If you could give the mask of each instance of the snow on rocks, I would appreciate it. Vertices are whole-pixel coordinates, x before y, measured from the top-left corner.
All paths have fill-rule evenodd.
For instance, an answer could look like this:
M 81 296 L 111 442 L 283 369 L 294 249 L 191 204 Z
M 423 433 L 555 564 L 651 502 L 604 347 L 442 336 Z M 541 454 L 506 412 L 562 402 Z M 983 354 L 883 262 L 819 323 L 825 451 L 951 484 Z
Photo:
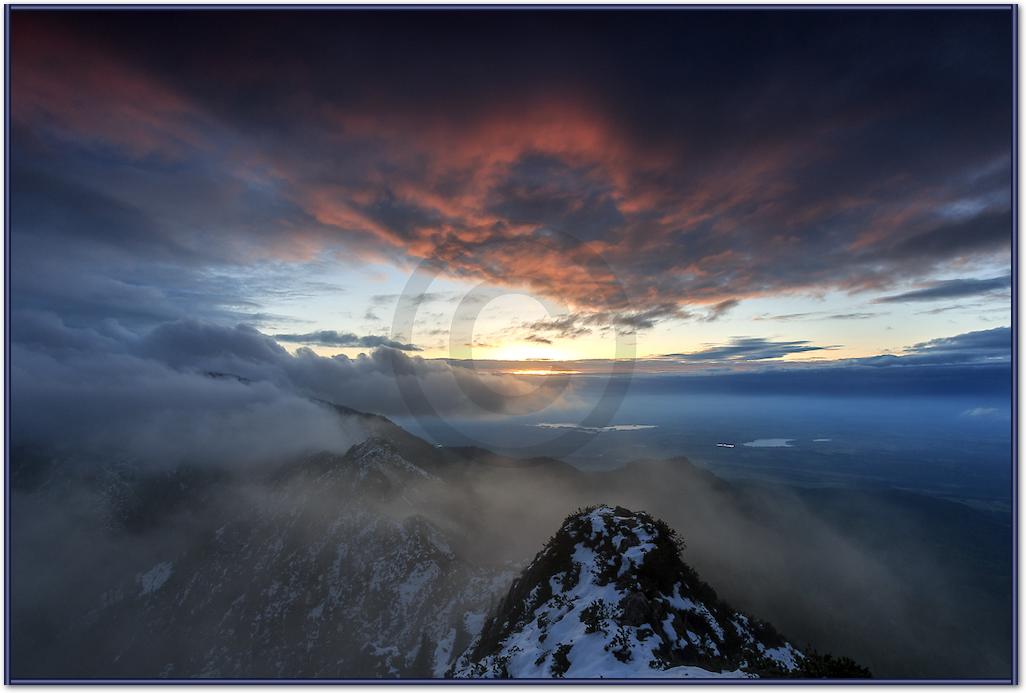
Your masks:
M 157 564 L 147 571 L 138 576 L 138 580 L 141 586 L 141 595 L 147 595 L 157 591 L 167 582 L 172 573 L 173 566 L 171 561 L 166 561 Z
M 450 674 L 459 678 L 751 678 L 763 675 L 783 675 L 798 668 L 802 655 L 767 625 L 731 609 L 679 558 L 680 546 L 672 529 L 651 516 L 617 507 L 601 506 L 573 514 L 512 586 L 504 601 L 469 648 L 458 658 Z

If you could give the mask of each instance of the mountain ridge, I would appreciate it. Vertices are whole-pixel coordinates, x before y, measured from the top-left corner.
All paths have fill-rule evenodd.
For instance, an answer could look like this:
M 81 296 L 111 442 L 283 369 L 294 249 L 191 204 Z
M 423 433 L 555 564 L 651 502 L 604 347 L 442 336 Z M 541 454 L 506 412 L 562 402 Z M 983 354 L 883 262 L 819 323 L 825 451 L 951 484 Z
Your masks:
M 385 417 L 338 406 L 334 408 L 349 429 L 353 420 L 371 422 L 363 438 L 343 452 L 320 451 L 267 468 L 146 466 L 143 460 L 53 458 L 44 453 L 24 457 L 12 449 L 12 474 L 20 477 L 12 502 L 32 504 L 38 516 L 41 501 L 65 508 L 74 497 L 74 531 L 59 539 L 71 548 L 40 548 L 40 571 L 57 555 L 65 557 L 94 542 L 105 548 L 110 560 L 84 582 L 84 570 L 65 568 L 78 582 L 55 601 L 56 623 L 39 619 L 43 607 L 14 605 L 24 638 L 14 644 L 19 677 L 39 672 L 57 660 L 66 675 L 160 675 L 175 678 L 219 671 L 222 675 L 307 675 L 332 679 L 357 675 L 438 677 L 451 670 L 510 591 L 509 581 L 534 555 L 568 508 L 610 499 L 628 508 L 641 508 L 688 532 L 694 564 L 729 596 L 730 601 L 764 617 L 773 603 L 760 594 L 764 583 L 744 582 L 787 565 L 788 553 L 768 564 L 763 554 L 738 563 L 738 551 L 708 548 L 765 523 L 769 496 L 756 497 L 682 458 L 639 460 L 610 472 L 581 472 L 551 458 L 516 460 L 479 448 L 437 447 L 409 433 Z M 327 558 L 339 545 L 352 543 L 347 571 L 396 563 L 375 599 L 365 602 L 357 592 L 341 597 L 354 611 L 315 609 L 339 584 L 323 577 Z M 362 619 L 404 593 L 415 603 L 430 592 L 433 578 L 414 590 L 420 556 L 436 556 L 437 579 L 456 577 L 440 607 L 382 621 Z M 191 651 L 174 637 L 208 643 L 227 638 L 230 630 L 263 633 L 253 656 L 219 660 L 216 651 Z M 248 592 L 246 609 L 231 611 L 225 630 L 197 622 L 198 631 L 182 627 L 188 613 L 229 612 L 230 601 L 202 598 L 205 592 L 222 596 L 236 589 Z M 786 624 L 779 608 L 768 619 L 833 650 L 846 651 L 849 640 L 829 641 L 830 629 L 809 636 L 810 628 Z M 742 511 L 746 522 L 725 533 L 697 503 L 709 505 L 720 518 L 723 510 Z M 259 600 L 281 597 L 284 623 L 272 627 L 257 606 Z M 839 660 L 811 658 L 812 650 L 802 645 L 811 675 L 836 675 Z M 356 625 L 334 641 L 348 656 L 330 656 L 330 637 L 340 618 Z M 298 575 L 302 590 L 293 594 L 272 590 L 277 576 Z M 147 624 L 136 642 L 113 642 L 127 623 Z M 306 643 L 305 626 L 317 626 L 325 646 Z M 32 535 L 19 534 L 12 549 L 25 557 Z M 285 554 L 261 556 L 256 547 L 277 546 L 280 538 Z M 309 653 L 274 647 L 272 641 L 302 643 Z M 412 560 L 390 558 L 388 547 L 395 545 Z M 452 554 L 440 553 L 431 537 L 442 537 Z M 356 643 L 392 643 L 362 652 Z M 98 516 L 95 532 L 79 520 Z M 85 654 L 80 662 L 67 655 L 81 646 Z M 12 576 L 21 585 L 35 571 Z M 731 558 L 718 566 L 708 556 Z M 92 590 L 107 579 L 108 589 Z M 695 513 L 674 510 L 697 506 Z M 715 673 L 738 671 L 724 666 Z M 864 651 L 851 653 L 863 662 Z
M 804 677 L 813 672 L 809 664 L 823 665 L 823 658 L 803 654 L 767 623 L 731 608 L 680 558 L 683 543 L 671 527 L 643 512 L 634 512 L 619 506 L 599 505 L 572 514 L 516 580 L 471 647 L 458 660 L 449 674 L 457 678 L 721 678 Z M 829 662 L 832 674 L 858 679 L 870 673 L 847 659 Z

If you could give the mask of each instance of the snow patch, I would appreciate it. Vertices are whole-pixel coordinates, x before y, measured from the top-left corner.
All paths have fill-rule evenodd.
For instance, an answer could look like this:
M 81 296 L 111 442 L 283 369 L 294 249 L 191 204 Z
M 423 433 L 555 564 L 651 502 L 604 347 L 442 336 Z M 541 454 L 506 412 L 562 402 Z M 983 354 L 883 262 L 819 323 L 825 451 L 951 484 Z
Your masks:
M 157 564 L 147 571 L 139 575 L 138 579 L 141 585 L 141 590 L 140 595 L 145 595 L 153 593 L 160 589 L 168 580 L 172 574 L 173 564 L 169 561 L 165 561 Z

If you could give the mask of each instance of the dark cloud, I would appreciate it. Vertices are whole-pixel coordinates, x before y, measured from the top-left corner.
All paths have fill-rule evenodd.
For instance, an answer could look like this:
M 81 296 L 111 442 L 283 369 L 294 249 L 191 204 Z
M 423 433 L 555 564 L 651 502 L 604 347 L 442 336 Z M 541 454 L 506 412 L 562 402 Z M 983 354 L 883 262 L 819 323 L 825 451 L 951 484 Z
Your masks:
M 707 314 L 703 319 L 708 322 L 715 321 L 737 306 L 741 302 L 736 299 L 727 299 L 712 306 Z
M 775 341 L 764 338 L 736 337 L 729 344 L 712 346 L 699 351 L 687 353 L 668 354 L 663 357 L 684 362 L 702 362 L 707 363 L 757 361 L 776 359 L 792 354 L 829 350 L 837 346 L 816 346 L 805 340 L 787 341 Z
M 632 331 L 650 329 L 660 322 L 666 320 L 685 320 L 692 317 L 691 313 L 672 303 L 661 303 L 643 310 L 628 312 L 602 312 L 590 314 L 582 318 L 585 323 L 596 325 L 609 324 Z
M 879 367 L 919 365 L 1002 364 L 1007 364 L 1011 358 L 1011 330 L 1007 326 L 971 332 L 950 337 L 939 338 L 910 346 L 897 354 L 888 354 L 857 359 L 853 362 L 858 364 Z
M 506 285 L 517 283 L 583 311 L 605 311 L 607 323 L 644 330 L 667 315 L 645 316 L 659 305 L 723 307 L 748 296 L 830 289 L 879 290 L 937 274 L 954 262 L 1008 265 L 1011 236 L 1011 22 L 1003 11 L 719 12 L 606 12 L 589 15 L 587 32 L 570 13 L 441 11 L 421 13 L 195 13 L 19 12 L 12 15 L 12 218 L 15 254 L 22 258 L 75 257 L 67 285 L 88 266 L 110 280 L 174 295 L 213 267 L 249 267 L 254 259 L 290 263 L 326 258 L 408 264 L 423 259 L 437 261 L 451 275 Z M 56 309 L 45 295 L 21 290 L 22 307 Z
M 335 414 L 302 395 L 274 383 L 212 377 L 201 371 L 181 371 L 155 360 L 138 357 L 127 344 L 120 350 L 49 353 L 15 343 L 12 347 L 11 393 L 17 404 L 12 413 L 11 435 L 16 444 L 42 446 L 89 459 L 93 455 L 137 461 L 143 465 L 175 465 L 185 462 L 202 465 L 255 467 L 319 449 L 343 452 L 367 434 L 341 424 Z
M 993 302 L 982 301 L 980 302 L 966 302 L 940 306 L 935 308 L 918 312 L 918 314 L 935 315 L 953 311 L 969 311 L 978 316 L 988 313 L 1002 313 L 1009 315 L 1012 307 L 1011 304 L 1001 305 L 997 305 Z
M 137 333 L 111 320 L 94 327 L 72 327 L 53 314 L 20 311 L 12 317 L 12 398 L 18 402 L 12 415 L 12 438 L 23 444 L 56 444 L 81 452 L 112 452 L 170 463 L 186 460 L 215 464 L 257 463 L 261 460 L 280 460 L 315 448 L 344 452 L 361 433 L 339 427 L 336 415 L 314 402 L 325 401 L 390 415 L 442 413 L 469 415 L 510 411 L 552 401 L 560 394 L 518 376 L 475 372 L 469 368 L 409 356 L 384 346 L 353 359 L 340 355 L 326 359 L 303 347 L 292 354 L 267 335 L 248 325 L 229 327 L 198 321 L 172 321 Z M 416 380 L 425 400 L 407 402 L 402 385 Z
M 968 256 L 988 251 L 1002 250 L 1009 247 L 1012 218 L 1011 209 L 1003 204 L 997 210 L 987 209 L 966 219 L 936 225 L 912 236 L 898 240 L 880 253 L 891 259 L 907 259 L 920 262 L 938 258 Z
M 911 359 L 920 362 L 927 360 L 949 364 L 969 362 L 986 362 L 1001 361 L 1006 362 L 1011 359 L 1012 333 L 1010 327 L 1000 327 L 992 329 L 970 332 L 951 337 L 939 338 L 916 344 L 906 349 L 904 359 Z
M 990 294 L 1008 289 L 1011 285 L 1011 275 L 1005 275 L 988 279 L 958 279 L 933 282 L 925 288 L 885 297 L 876 300 L 877 303 L 892 303 L 930 301 L 959 298 L 984 294 Z
M 513 225 L 530 225 L 566 234 L 577 240 L 590 240 L 604 238 L 624 225 L 626 221 L 612 196 L 612 186 L 589 167 L 574 168 L 556 156 L 527 153 L 511 166 L 503 181 L 489 192 L 489 211 Z
M 272 336 L 277 340 L 287 342 L 332 347 L 355 347 L 370 348 L 385 347 L 402 351 L 421 351 L 415 344 L 401 343 L 383 336 L 358 336 L 354 334 L 332 330 L 322 330 L 314 332 L 299 334 L 276 334 Z
M 614 329 L 622 333 L 627 334 L 650 329 L 660 322 L 671 320 L 685 320 L 695 317 L 692 313 L 673 303 L 660 303 L 643 310 L 625 311 L 595 311 L 571 313 L 553 318 L 542 319 L 524 325 L 527 329 L 538 332 L 546 332 L 562 338 L 571 338 L 590 334 L 594 329 L 607 330 Z
M 567 338 L 572 338 L 586 335 L 592 332 L 590 328 L 579 325 L 580 318 L 576 315 L 566 315 L 554 318 L 544 319 L 527 324 L 526 328 L 530 330 L 550 332 L 554 337 Z

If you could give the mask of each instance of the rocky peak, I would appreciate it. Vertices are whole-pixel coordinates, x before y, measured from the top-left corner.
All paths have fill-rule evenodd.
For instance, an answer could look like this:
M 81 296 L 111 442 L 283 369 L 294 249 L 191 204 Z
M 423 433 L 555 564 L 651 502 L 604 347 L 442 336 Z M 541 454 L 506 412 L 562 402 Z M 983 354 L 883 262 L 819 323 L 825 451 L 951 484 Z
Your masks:
M 767 624 L 731 608 L 680 559 L 683 543 L 669 526 L 647 514 L 619 507 L 599 506 L 572 514 L 515 582 L 472 646 L 458 659 L 451 673 L 456 677 L 681 678 L 755 677 L 800 675 L 805 656 Z
M 423 479 L 431 478 L 431 474 L 404 458 L 399 452 L 394 444 L 382 438 L 372 437 L 359 444 L 353 446 L 345 456 L 346 461 L 355 471 L 359 479 L 363 480 L 372 475 L 379 474 L 393 480 L 403 477 L 411 477 Z

